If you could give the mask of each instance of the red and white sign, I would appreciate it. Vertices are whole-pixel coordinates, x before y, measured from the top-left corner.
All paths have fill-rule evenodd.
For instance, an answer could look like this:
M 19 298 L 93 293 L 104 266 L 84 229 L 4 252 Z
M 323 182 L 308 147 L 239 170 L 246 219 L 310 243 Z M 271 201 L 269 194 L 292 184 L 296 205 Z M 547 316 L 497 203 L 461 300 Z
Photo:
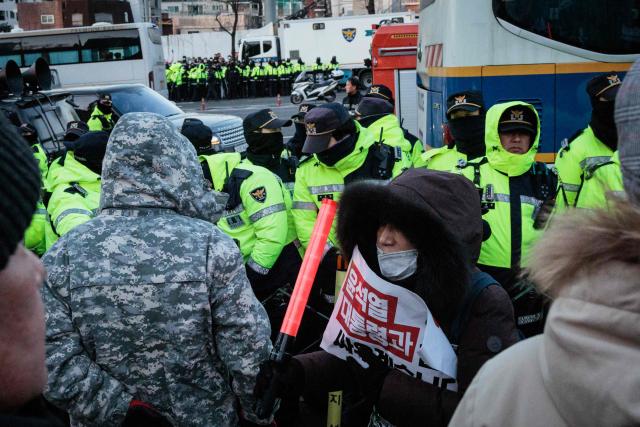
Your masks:
M 443 44 L 434 44 L 432 45 L 425 46 L 424 54 L 426 59 L 426 67 L 442 67 L 443 63 Z
M 347 357 L 352 357 L 365 368 L 369 366 L 359 355 L 358 349 L 364 346 L 374 350 L 375 354 L 389 365 L 411 376 L 453 391 L 457 391 L 456 375 L 457 357 L 444 333 L 434 320 L 427 306 L 419 296 L 406 289 L 386 281 L 375 274 L 368 266 L 356 247 L 331 317 L 322 339 L 321 348 L 345 361 Z

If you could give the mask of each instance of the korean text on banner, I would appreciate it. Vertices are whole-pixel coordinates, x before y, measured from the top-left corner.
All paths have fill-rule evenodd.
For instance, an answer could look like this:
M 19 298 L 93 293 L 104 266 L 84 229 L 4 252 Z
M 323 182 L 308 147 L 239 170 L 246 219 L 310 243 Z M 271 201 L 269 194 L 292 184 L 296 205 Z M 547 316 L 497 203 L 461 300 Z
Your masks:
M 370 348 L 389 365 L 411 376 L 452 391 L 457 391 L 456 375 L 457 357 L 452 347 L 444 333 L 434 320 L 425 302 L 415 293 L 386 281 L 378 276 L 369 268 L 357 247 L 355 247 L 346 277 L 322 340 L 321 347 L 326 351 L 344 360 L 350 356 L 363 366 L 368 366 L 360 357 L 358 349 L 365 346 Z

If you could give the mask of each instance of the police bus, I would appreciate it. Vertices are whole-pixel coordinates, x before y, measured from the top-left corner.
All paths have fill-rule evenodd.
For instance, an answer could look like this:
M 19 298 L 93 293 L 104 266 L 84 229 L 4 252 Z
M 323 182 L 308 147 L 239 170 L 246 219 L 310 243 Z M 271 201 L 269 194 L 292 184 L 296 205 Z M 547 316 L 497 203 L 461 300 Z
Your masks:
M 542 128 L 539 160 L 552 163 L 562 141 L 588 124 L 591 109 L 585 89 L 588 80 L 599 73 L 626 71 L 640 55 L 640 0 L 422 0 L 419 27 L 417 75 L 418 97 L 418 133 L 421 140 L 435 147 L 442 146 L 446 129 L 445 121 L 446 99 L 450 94 L 467 89 L 481 90 L 487 107 L 499 102 L 521 100 L 533 104 L 540 115 Z
M 129 83 L 142 83 L 167 96 L 167 88 L 165 80 L 164 57 L 161 42 L 161 34 L 157 26 L 150 23 L 120 24 L 113 25 L 104 23 L 91 26 L 19 32 L 0 34 L 0 66 L 4 67 L 8 60 L 13 60 L 21 67 L 30 67 L 38 57 L 43 57 L 57 73 L 63 86 L 78 86 Z

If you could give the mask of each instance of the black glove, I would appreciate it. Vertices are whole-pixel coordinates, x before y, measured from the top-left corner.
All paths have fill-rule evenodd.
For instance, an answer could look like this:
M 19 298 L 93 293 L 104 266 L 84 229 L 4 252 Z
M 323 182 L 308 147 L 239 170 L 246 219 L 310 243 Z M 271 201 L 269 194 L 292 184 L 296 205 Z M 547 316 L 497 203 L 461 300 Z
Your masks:
M 391 370 L 391 366 L 392 362 L 387 354 L 381 351 L 373 349 L 363 344 L 356 343 L 355 348 L 356 352 L 364 362 L 368 364 L 368 368 L 363 367 L 352 357 L 347 357 L 347 365 L 357 383 L 361 393 L 367 402 L 373 405 L 377 402 L 381 390 L 387 375 Z
M 172 427 L 172 424 L 159 412 L 151 405 L 145 402 L 133 399 L 130 403 L 124 420 L 121 426 L 124 427 Z
M 258 400 L 262 398 L 271 384 L 275 386 L 275 396 L 279 398 L 288 399 L 296 399 L 304 392 L 304 369 L 299 361 L 294 358 L 288 357 L 287 360 L 280 362 L 266 361 L 261 364 L 259 373 L 256 380 L 256 384 L 254 388 L 254 397 Z

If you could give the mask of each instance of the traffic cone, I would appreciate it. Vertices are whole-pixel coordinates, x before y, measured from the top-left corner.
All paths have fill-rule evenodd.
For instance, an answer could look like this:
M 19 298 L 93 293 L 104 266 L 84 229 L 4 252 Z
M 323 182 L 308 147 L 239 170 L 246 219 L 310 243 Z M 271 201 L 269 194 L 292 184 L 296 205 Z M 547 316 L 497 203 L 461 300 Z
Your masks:
M 278 93 L 276 97 L 276 106 L 281 106 L 282 103 L 280 94 Z

